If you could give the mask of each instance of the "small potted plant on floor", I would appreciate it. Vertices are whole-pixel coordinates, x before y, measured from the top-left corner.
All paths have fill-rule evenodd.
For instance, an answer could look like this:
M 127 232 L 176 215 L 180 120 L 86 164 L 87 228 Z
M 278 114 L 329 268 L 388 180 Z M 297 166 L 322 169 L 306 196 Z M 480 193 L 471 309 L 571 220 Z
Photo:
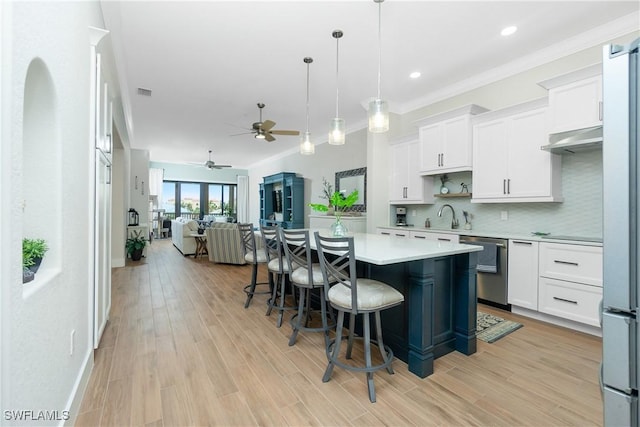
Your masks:
M 336 237 L 345 237 L 348 231 L 346 227 L 342 224 L 341 219 L 342 216 L 346 210 L 355 204 L 358 199 L 358 191 L 355 190 L 345 197 L 342 193 L 336 191 L 329 197 L 329 203 L 333 208 L 336 221 L 331 227 L 332 235 Z M 329 210 L 329 206 L 325 204 L 309 204 L 310 207 L 315 210 L 321 212 L 326 212 Z
M 125 245 L 126 251 L 133 261 L 138 261 L 141 259 L 143 251 L 146 245 L 146 241 L 141 230 L 134 230 L 131 234 L 127 239 Z

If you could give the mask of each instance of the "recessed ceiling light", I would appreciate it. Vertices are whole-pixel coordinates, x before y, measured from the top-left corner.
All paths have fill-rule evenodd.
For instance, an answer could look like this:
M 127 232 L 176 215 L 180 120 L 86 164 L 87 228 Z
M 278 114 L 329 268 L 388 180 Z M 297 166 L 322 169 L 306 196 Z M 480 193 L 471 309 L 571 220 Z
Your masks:
M 418 71 L 413 71 L 415 72 L 410 73 L 410 78 L 415 79 L 419 78 L 421 75 L 422 74 Z
M 504 36 L 508 36 L 513 34 L 517 31 L 517 27 L 515 26 L 508 26 L 501 31 L 501 35 Z

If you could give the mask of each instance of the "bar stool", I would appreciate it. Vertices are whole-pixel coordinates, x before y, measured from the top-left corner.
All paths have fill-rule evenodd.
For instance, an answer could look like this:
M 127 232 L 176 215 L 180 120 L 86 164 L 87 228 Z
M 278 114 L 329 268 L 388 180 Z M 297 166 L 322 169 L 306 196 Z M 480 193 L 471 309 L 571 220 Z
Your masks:
M 290 266 L 286 263 L 281 241 L 280 233 L 281 227 L 277 226 L 265 226 L 261 225 L 260 230 L 264 243 L 267 260 L 268 269 L 270 277 L 270 282 L 277 284 L 272 287 L 272 294 L 269 300 L 266 315 L 269 316 L 274 308 L 278 311 L 277 328 L 281 327 L 284 311 L 293 310 L 297 307 L 290 305 L 285 305 L 286 299 L 287 278 L 294 269 L 300 267 L 296 263 Z M 276 280 L 272 280 L 275 274 Z M 293 290 L 291 294 L 293 298 Z
M 366 372 L 369 396 L 372 403 L 376 401 L 373 372 L 385 368 L 390 375 L 394 373 L 392 367 L 393 353 L 391 349 L 383 344 L 380 311 L 402 304 L 405 296 L 389 285 L 379 281 L 357 277 L 354 244 L 354 237 L 323 237 L 316 232 L 314 233 L 326 294 L 331 306 L 338 311 L 336 338 L 330 341 L 326 349 L 329 362 L 322 380 L 326 383 L 330 380 L 334 367 L 339 366 L 350 371 Z M 343 363 L 339 358 L 342 341 L 342 334 L 345 313 L 349 314 L 349 331 L 346 358 L 350 360 L 354 337 L 354 326 L 357 314 L 362 314 L 363 326 L 363 336 L 358 338 L 364 341 L 365 367 Z M 371 353 L 371 342 L 379 348 L 384 363 L 372 366 Z M 371 340 L 370 321 L 371 312 L 375 318 L 376 340 Z
M 255 294 L 270 294 L 273 286 L 272 282 L 257 282 L 258 264 L 267 264 L 267 258 L 265 250 L 262 248 L 257 248 L 255 236 L 252 223 L 239 223 L 238 226 L 242 239 L 244 254 L 244 258 L 247 263 L 252 264 L 252 278 L 250 283 L 244 287 L 244 291 L 247 295 L 244 307 L 247 308 Z M 263 291 L 256 291 L 256 287 L 260 285 L 269 285 L 269 290 Z
M 298 312 L 291 317 L 292 334 L 289 341 L 289 346 L 294 346 L 299 331 L 323 332 L 325 337 L 325 347 L 329 342 L 329 330 L 336 325 L 332 309 L 328 311 L 332 322 L 330 325 L 327 319 L 327 306 L 325 297 L 323 276 L 319 263 L 313 263 L 312 252 L 308 230 L 290 230 L 282 229 L 281 233 L 286 261 L 291 271 L 293 266 L 299 265 L 290 275 L 290 280 L 292 284 L 299 288 Z M 311 295 L 314 289 L 320 289 L 320 314 L 322 323 L 321 327 L 308 327 L 311 314 Z

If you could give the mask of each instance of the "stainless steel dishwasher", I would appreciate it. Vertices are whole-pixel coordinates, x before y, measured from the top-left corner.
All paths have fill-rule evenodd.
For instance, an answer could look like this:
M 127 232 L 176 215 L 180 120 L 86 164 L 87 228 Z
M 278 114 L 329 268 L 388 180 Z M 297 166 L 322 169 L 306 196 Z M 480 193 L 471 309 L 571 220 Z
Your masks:
M 503 239 L 469 236 L 460 236 L 460 243 L 470 244 L 479 243 L 495 244 L 497 248 L 496 265 L 496 273 L 490 273 L 479 271 L 477 273 L 477 297 L 480 302 L 510 311 L 511 307 L 508 303 L 508 285 L 507 281 L 508 275 L 508 240 Z

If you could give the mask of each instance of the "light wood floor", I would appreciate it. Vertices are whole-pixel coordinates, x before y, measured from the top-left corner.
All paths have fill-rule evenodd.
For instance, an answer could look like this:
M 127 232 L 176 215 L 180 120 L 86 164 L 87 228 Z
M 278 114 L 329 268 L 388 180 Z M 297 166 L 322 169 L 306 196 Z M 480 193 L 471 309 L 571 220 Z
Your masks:
M 245 311 L 242 287 L 250 278 L 250 267 L 212 264 L 205 258 L 183 258 L 168 240 L 156 240 L 149 248 L 146 260 L 113 270 L 112 305 L 110 320 L 95 356 L 95 365 L 76 425 L 81 426 L 292 425 L 380 425 L 585 426 L 602 424 L 602 405 L 597 376 L 601 352 L 601 339 L 481 306 L 482 310 L 524 323 L 524 327 L 491 345 L 478 341 L 478 352 L 470 357 L 454 352 L 436 360 L 434 374 L 423 380 L 408 372 L 405 362 L 394 360 L 395 376 L 382 371 L 376 374 L 377 404 L 369 403 L 364 375 L 335 368 L 331 382 L 321 383 L 326 362 L 321 335 L 316 333 L 300 333 L 296 346 L 288 347 L 290 327 L 286 320 L 281 329 L 275 327 L 276 314 L 265 317 L 265 296 L 257 296 Z

